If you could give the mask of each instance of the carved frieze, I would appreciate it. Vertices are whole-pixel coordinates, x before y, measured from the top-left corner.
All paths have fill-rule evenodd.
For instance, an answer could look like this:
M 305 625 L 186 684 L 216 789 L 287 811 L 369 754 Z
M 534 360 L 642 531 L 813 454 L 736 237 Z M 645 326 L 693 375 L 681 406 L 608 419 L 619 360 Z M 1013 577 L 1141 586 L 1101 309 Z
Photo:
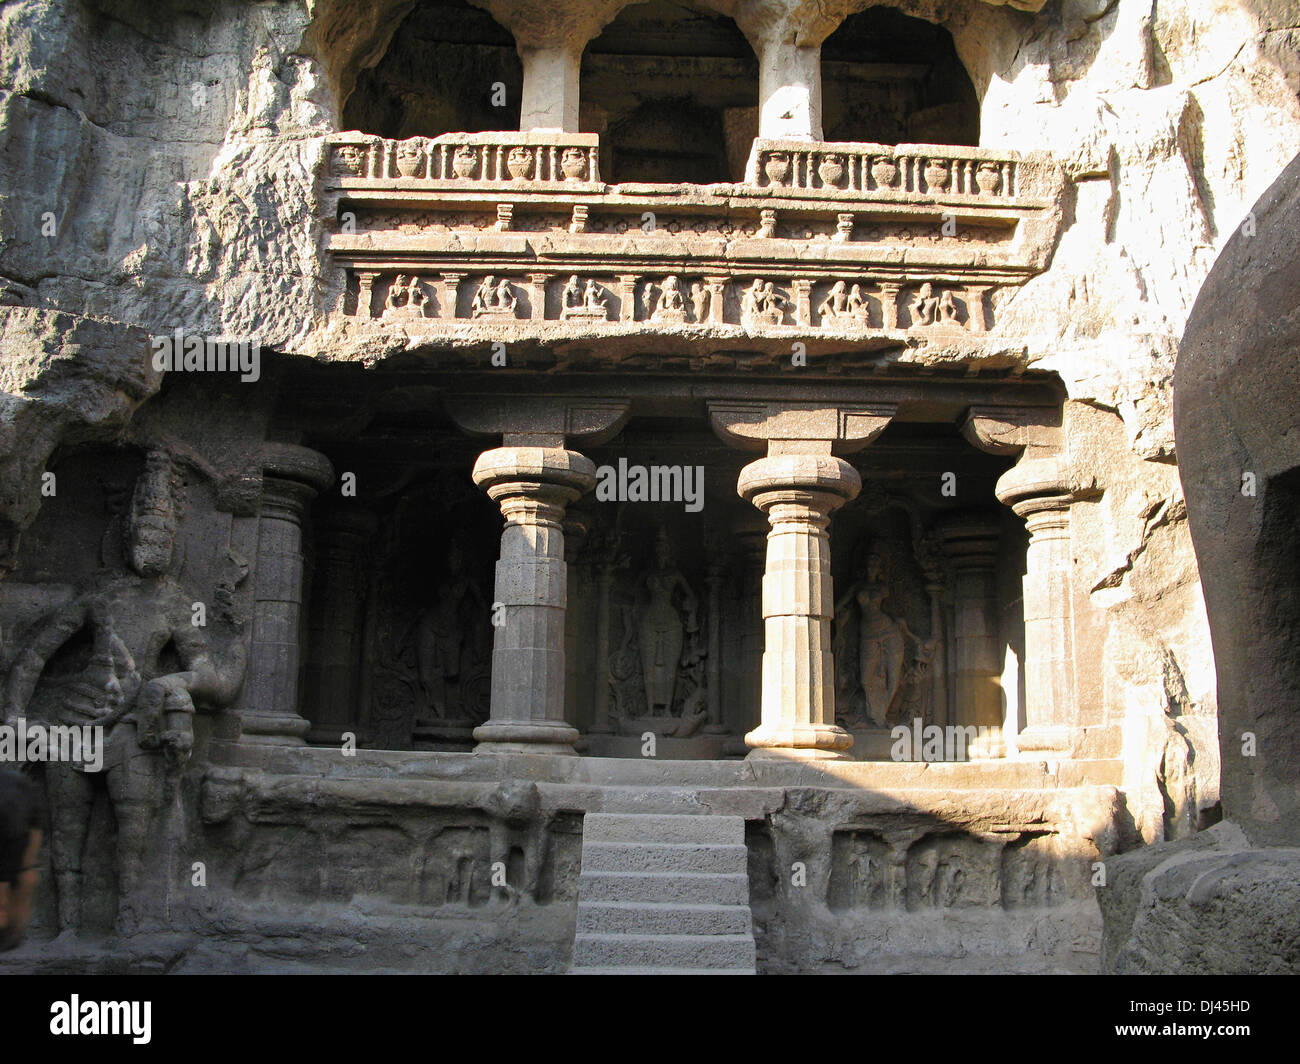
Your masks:
M 331 137 L 322 208 L 338 221 L 328 249 L 348 279 L 340 313 L 384 328 L 472 331 L 476 325 L 508 323 L 510 339 L 579 330 L 671 332 L 706 325 L 720 336 L 766 334 L 858 338 L 872 334 L 913 345 L 963 343 L 997 329 L 994 292 L 1020 285 L 1045 268 L 1060 227 L 1063 171 L 1047 157 L 951 146 L 755 141 L 745 182 L 691 187 L 601 184 L 595 133 L 467 133 L 394 141 L 351 132 Z

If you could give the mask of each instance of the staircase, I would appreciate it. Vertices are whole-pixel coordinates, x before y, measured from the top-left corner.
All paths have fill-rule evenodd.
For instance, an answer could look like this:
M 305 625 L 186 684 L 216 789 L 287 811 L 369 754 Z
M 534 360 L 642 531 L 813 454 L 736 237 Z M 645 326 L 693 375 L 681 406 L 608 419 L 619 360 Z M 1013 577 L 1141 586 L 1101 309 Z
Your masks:
M 570 974 L 755 974 L 756 959 L 748 897 L 747 853 L 744 841 L 744 819 L 735 816 L 589 813 L 585 815 L 577 926 Z

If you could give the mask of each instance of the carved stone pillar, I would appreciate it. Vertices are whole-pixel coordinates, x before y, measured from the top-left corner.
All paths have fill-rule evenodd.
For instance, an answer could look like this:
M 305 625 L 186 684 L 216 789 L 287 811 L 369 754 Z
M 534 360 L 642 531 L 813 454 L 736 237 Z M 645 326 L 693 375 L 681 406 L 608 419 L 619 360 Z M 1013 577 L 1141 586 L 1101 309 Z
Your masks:
M 529 284 L 530 308 L 530 319 L 535 320 L 544 320 L 546 316 L 546 287 L 549 275 L 545 273 L 529 273 L 527 276 Z
M 820 42 L 810 48 L 793 44 L 793 38 L 779 32 L 768 34 L 756 46 L 759 62 L 760 125 L 759 136 L 763 138 L 791 138 L 822 140 L 822 95 L 821 91 Z
M 972 756 L 997 757 L 1006 752 L 1002 738 L 1003 706 L 1001 679 L 1002 666 L 996 576 L 999 528 L 997 522 L 988 516 L 957 514 L 945 521 L 939 530 L 953 571 L 955 698 L 951 723 L 979 727 L 978 739 L 970 749 Z
M 344 732 L 360 730 L 358 690 L 360 650 L 368 583 L 365 560 L 378 525 L 375 514 L 359 509 L 343 509 L 331 514 L 321 530 L 317 547 L 319 577 L 314 589 L 313 624 L 311 628 L 312 652 L 306 677 L 305 707 L 312 723 L 306 740 L 319 744 L 338 744 Z
M 831 453 L 834 447 L 848 452 L 865 446 L 885 430 L 897 407 L 888 403 L 831 405 L 794 402 L 710 401 L 708 407 L 714 430 L 727 442 L 752 449 L 766 445 L 767 456 L 742 468 L 737 492 L 767 514 L 769 526 L 762 598 L 765 635 L 760 726 L 745 737 L 755 757 L 842 758 L 853 737 L 835 724 L 835 686 L 831 631 L 834 603 L 831 581 L 828 529 L 830 513 L 857 495 L 862 483 L 853 467 Z
M 458 295 L 460 282 L 464 279 L 465 274 L 460 272 L 445 272 L 441 275 L 444 287 L 443 302 L 443 317 L 454 319 L 458 316 Z
M 583 44 L 573 45 L 562 43 L 540 46 L 529 46 L 521 43 L 518 49 L 523 65 L 523 83 L 520 120 L 520 129 L 524 131 L 552 131 L 575 132 L 579 130 L 579 72 Z
M 771 755 L 838 759 L 854 742 L 850 734 L 835 724 L 834 666 L 831 642 L 831 622 L 833 613 L 828 526 L 831 512 L 857 495 L 861 485 L 857 472 L 846 462 L 831 455 L 828 442 L 823 453 L 779 453 L 757 460 L 741 470 L 738 492 L 767 515 L 770 524 L 763 587 L 765 638 L 761 724 L 745 737 L 753 756 Z
M 1029 535 L 1023 591 L 1026 726 L 1014 745 L 1023 753 L 1070 751 L 1076 714 L 1073 651 L 1072 566 L 1069 535 L 1069 508 L 1075 497 L 1061 455 L 1060 408 L 972 407 L 961 429 L 973 445 L 995 454 L 1019 455 L 1019 461 L 995 484 L 996 497 L 1025 520 Z
M 811 326 L 811 282 L 805 279 L 793 279 L 792 284 L 792 292 L 794 296 L 796 325 L 806 327 Z
M 560 447 L 507 446 L 483 452 L 475 464 L 472 477 L 500 507 L 506 523 L 501 540 L 501 554 L 496 567 L 495 602 L 504 607 L 504 622 L 494 630 L 490 720 L 473 731 L 480 751 L 520 751 L 571 754 L 579 732 L 564 721 L 564 624 L 567 595 L 567 570 L 562 523 L 566 506 L 595 484 L 595 465 L 583 455 Z
M 610 715 L 610 673 L 609 669 L 610 649 L 610 612 L 613 577 L 617 561 L 612 557 L 602 557 L 596 564 L 597 597 L 596 616 L 596 656 L 593 719 L 589 732 L 596 734 L 609 734 L 615 730 Z
M 709 275 L 703 278 L 709 295 L 709 323 L 723 323 L 725 319 L 725 300 L 727 276 Z
M 881 283 L 879 296 L 882 310 L 882 328 L 886 330 L 893 330 L 898 328 L 898 311 L 897 300 L 901 289 L 901 285 L 890 283 Z
M 380 275 L 378 271 L 358 271 L 359 284 L 357 310 L 357 316 L 368 319 L 373 317 L 373 285 Z
M 312 498 L 333 481 L 333 470 L 325 456 L 304 447 L 290 444 L 269 444 L 263 458 L 263 492 L 259 517 L 251 642 L 247 679 L 241 701 L 241 739 L 244 743 L 302 745 L 311 724 L 299 714 L 299 678 L 302 649 L 304 563 L 303 546 L 303 521 Z
M 969 318 L 969 327 L 972 332 L 984 333 L 988 330 L 985 302 L 986 293 L 990 291 L 990 286 L 967 286 L 965 290 L 966 302 Z
M 636 320 L 636 288 L 637 276 L 629 274 L 619 274 L 617 278 L 619 285 L 620 311 L 619 320 L 625 322 L 631 322 Z
M 1023 591 L 1025 640 L 1025 698 L 1026 728 L 1018 737 L 1016 746 L 1021 752 L 1068 751 L 1071 744 L 1075 711 L 1069 513 L 1072 495 L 1059 458 L 1025 458 L 1000 478 L 995 489 L 998 498 L 1025 521 L 1029 535 Z

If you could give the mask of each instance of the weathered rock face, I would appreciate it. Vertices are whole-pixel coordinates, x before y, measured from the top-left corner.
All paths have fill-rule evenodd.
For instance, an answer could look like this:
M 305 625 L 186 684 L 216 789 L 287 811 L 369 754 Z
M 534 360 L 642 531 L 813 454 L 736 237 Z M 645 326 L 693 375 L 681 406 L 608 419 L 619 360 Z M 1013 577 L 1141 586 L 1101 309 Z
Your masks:
M 1101 898 L 1108 931 L 1103 963 L 1117 972 L 1295 972 L 1300 963 L 1294 935 L 1297 811 L 1296 660 L 1297 547 L 1295 397 L 1300 388 L 1295 362 L 1300 301 L 1300 242 L 1293 222 L 1300 207 L 1300 160 L 1295 160 L 1252 208 L 1243 226 L 1224 249 L 1197 300 L 1182 341 L 1176 372 L 1175 423 L 1189 518 L 1202 575 L 1218 672 L 1223 806 L 1228 820 L 1211 833 L 1116 859 L 1116 875 Z
M 436 518 L 474 530 L 476 581 L 498 549 L 492 505 L 462 492 L 483 440 L 503 427 L 456 432 L 441 397 L 465 373 L 484 373 L 496 342 L 515 358 L 500 379 L 518 390 L 587 388 L 587 414 L 622 404 L 620 373 L 677 378 L 683 395 L 657 395 L 635 439 L 668 449 L 687 419 L 704 424 L 707 374 L 759 383 L 751 398 L 769 404 L 805 380 L 788 355 L 804 345 L 819 403 L 904 385 L 916 424 L 958 422 L 975 401 L 925 392 L 930 374 L 995 406 L 1021 382 L 1064 385 L 1051 419 L 1054 483 L 1070 508 L 1068 544 L 1046 558 L 1069 590 L 1055 596 L 1042 647 L 1068 629 L 1071 757 L 1101 763 L 1123 796 L 1119 848 L 1179 836 L 1217 818 L 1222 713 L 1227 810 L 1254 843 L 1281 845 L 1294 818 L 1294 780 L 1275 766 L 1300 760 L 1281 718 L 1247 715 L 1291 688 L 1289 673 L 1261 668 L 1226 634 L 1254 628 L 1264 594 L 1240 594 L 1232 620 L 1215 628 L 1220 691 L 1243 692 L 1227 713 L 1216 703 L 1215 668 L 1177 463 L 1191 462 L 1225 492 L 1222 439 L 1238 438 L 1261 483 L 1246 513 L 1204 502 L 1243 551 L 1287 513 L 1293 462 L 1250 433 L 1269 386 L 1241 393 L 1239 413 L 1174 446 L 1173 365 L 1194 302 L 1218 252 L 1300 145 L 1300 50 L 1293 5 L 1284 0 L 902 0 L 894 6 L 949 33 L 979 103 L 978 147 L 843 145 L 827 150 L 817 139 L 823 111 L 845 130 L 853 117 L 819 99 L 836 84 L 877 84 L 817 51 L 861 4 L 717 0 L 700 7 L 731 26 L 709 67 L 667 33 L 643 71 L 665 83 L 704 69 L 736 80 L 709 88 L 724 143 L 704 152 L 730 184 L 607 187 L 608 150 L 646 151 L 643 174 L 671 167 L 671 143 L 687 122 L 635 81 L 603 104 L 582 93 L 578 73 L 614 81 L 620 53 L 581 56 L 589 41 L 618 24 L 619 3 L 481 3 L 496 22 L 463 79 L 502 72 L 527 137 L 465 136 L 489 121 L 491 85 L 464 86 L 472 104 L 402 101 L 420 79 L 418 42 L 440 25 L 437 5 L 412 1 L 21 0 L 0 9 L 0 534 L 15 586 L 2 605 L 5 628 L 18 630 L 71 593 L 86 571 L 59 572 L 42 472 L 66 469 L 83 485 L 78 448 L 166 449 L 189 471 L 192 498 L 181 584 L 202 599 L 225 591 L 247 622 L 252 694 L 216 718 L 217 736 L 339 736 L 410 745 L 414 712 L 399 702 L 438 701 L 442 687 L 485 710 L 489 651 L 457 644 L 419 607 L 415 583 L 454 586 L 470 602 L 458 573 L 393 565 L 352 603 L 330 580 L 361 571 L 358 559 L 421 550 L 422 528 Z M 687 574 L 706 620 L 694 630 L 679 587 L 655 626 L 618 612 L 625 562 L 615 545 L 569 582 L 570 693 L 592 670 L 613 670 L 639 699 L 638 641 L 645 628 L 681 640 L 712 757 L 753 724 L 702 693 L 723 688 L 740 705 L 762 652 L 758 594 L 729 598 L 718 566 Z M 256 340 L 262 360 L 248 381 L 161 373 L 152 338 L 185 335 Z M 258 665 L 289 645 L 277 626 L 305 604 L 312 644 L 377 663 L 373 678 L 349 677 L 304 651 L 310 707 Z M 902 529 L 918 564 L 898 577 L 890 609 L 923 637 L 952 600 L 924 563 L 917 529 Z M 1020 570 L 964 560 L 962 609 L 994 613 L 1024 634 Z M 993 663 L 972 633 L 948 665 L 972 691 L 1000 670 L 1008 721 L 1024 725 L 1024 650 Z M 376 541 L 375 517 L 344 514 L 326 463 L 290 449 L 305 443 L 326 451 L 338 470 L 373 470 L 388 529 Z M 927 112 L 917 72 L 881 109 L 883 128 L 966 129 L 952 120 L 952 92 Z M 129 461 L 99 496 L 59 500 L 80 544 L 96 545 L 129 487 Z M 1044 446 L 1034 430 L 983 439 L 983 464 L 959 470 L 995 510 L 1006 457 Z M 1224 330 L 1290 305 L 1287 275 L 1261 273 L 1248 302 L 1224 310 Z M 464 468 L 406 493 L 428 470 L 407 432 L 429 420 L 447 462 Z M 573 560 L 589 514 L 557 512 L 547 558 Z M 832 529 L 867 527 L 894 506 L 882 489 L 845 508 Z M 604 662 L 576 618 L 597 617 L 600 588 L 615 589 Z M 1250 774 L 1232 775 L 1230 734 L 1254 731 L 1261 745 Z M 562 448 L 583 414 L 505 444 Z M 432 722 L 417 743 L 462 742 L 482 719 Z M 922 688 L 923 638 L 899 652 L 909 694 Z M 1242 576 L 1229 566 L 1205 577 L 1206 597 L 1236 597 Z M 913 462 L 915 439 L 885 437 L 880 484 L 893 461 Z M 946 456 L 899 465 L 918 481 L 951 471 Z M 601 722 L 610 698 L 587 694 L 571 724 Z M 836 605 L 803 603 L 812 633 L 830 632 Z M 732 506 L 740 461 L 709 454 Z M 1189 342 L 1251 344 L 1242 334 L 1188 331 Z M 1233 269 L 1252 269 L 1260 243 L 1238 239 Z M 870 685 L 834 677 L 869 717 Z M 446 137 L 401 147 L 378 137 L 446 131 Z M 882 652 L 857 639 L 839 657 L 861 663 Z M 751 664 L 710 675 L 721 649 Z M 734 616 L 743 630 L 708 631 L 710 618 Z M 533 671 L 564 688 L 553 656 Z M 345 703 L 374 705 L 361 728 Z M 657 212 L 659 230 L 640 230 L 643 211 Z M 1001 526 L 1004 542 L 1023 535 L 1020 521 Z

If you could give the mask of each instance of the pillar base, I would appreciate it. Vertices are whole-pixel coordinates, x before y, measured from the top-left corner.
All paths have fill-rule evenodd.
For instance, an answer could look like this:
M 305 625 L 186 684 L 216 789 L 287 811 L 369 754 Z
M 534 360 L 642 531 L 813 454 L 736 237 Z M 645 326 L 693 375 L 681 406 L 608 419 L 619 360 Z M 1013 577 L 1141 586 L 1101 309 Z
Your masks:
M 847 760 L 845 752 L 853 745 L 854 739 L 850 733 L 836 725 L 808 724 L 768 728 L 761 726 L 745 736 L 745 742 L 751 749 L 747 757 L 751 759 Z
M 580 733 L 573 727 L 563 723 L 535 722 L 509 722 L 495 723 L 490 721 L 474 729 L 473 738 L 479 743 L 474 749 L 474 753 L 507 753 L 552 754 L 577 756 L 573 744 L 580 738 Z
M 1065 725 L 1038 725 L 1028 727 L 1019 733 L 1016 739 L 1016 748 L 1023 755 L 1043 753 L 1066 754 L 1070 751 L 1072 744 L 1072 728 Z
M 240 742 L 247 745 L 280 745 L 303 746 L 307 745 L 306 736 L 311 727 L 310 721 L 296 715 L 272 716 L 260 715 L 241 716 Z

